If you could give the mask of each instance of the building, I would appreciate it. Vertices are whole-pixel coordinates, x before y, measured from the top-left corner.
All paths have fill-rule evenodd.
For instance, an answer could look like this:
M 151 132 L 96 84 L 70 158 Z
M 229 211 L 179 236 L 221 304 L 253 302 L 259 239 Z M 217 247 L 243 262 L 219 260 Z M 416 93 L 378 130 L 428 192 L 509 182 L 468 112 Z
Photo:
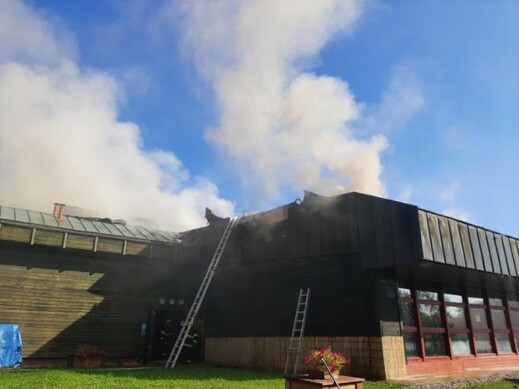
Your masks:
M 306 330 L 306 348 L 331 345 L 352 359 L 346 373 L 377 378 L 392 378 L 500 366 L 519 366 L 519 357 L 516 333 L 519 329 L 519 297 L 516 292 L 519 269 L 519 242 L 511 237 L 402 203 L 357 193 L 326 197 L 306 191 L 304 199 L 269 211 L 243 217 L 233 232 L 203 305 L 197 329 L 203 339 L 204 361 L 223 365 L 283 369 L 299 288 L 310 287 L 311 293 Z M 54 247 L 42 242 L 39 230 L 46 231 L 36 220 L 15 220 L 0 213 L 0 287 L 23 285 L 25 292 L 9 300 L 12 308 L 5 308 L 5 297 L 0 307 L 0 316 L 20 324 L 24 338 L 33 339 L 38 314 L 48 321 L 60 321 L 28 347 L 28 357 L 61 356 L 67 347 L 78 341 L 99 343 L 115 356 L 138 356 L 147 347 L 147 356 L 161 357 L 160 348 L 169 349 L 155 334 L 175 332 L 192 300 L 226 225 L 226 220 L 211 216 L 209 226 L 160 239 L 155 235 L 136 240 L 136 232 L 126 226 L 133 236 L 87 231 L 76 231 L 64 226 L 54 226 L 52 231 L 63 235 L 54 239 Z M 68 246 L 72 235 L 87 236 L 90 243 L 81 248 Z M 117 241 L 118 252 L 100 252 L 106 239 Z M 143 323 L 147 327 L 148 341 L 140 336 Z
M 181 315 L 186 308 L 178 304 L 185 298 L 181 283 L 174 280 L 176 275 L 185 264 L 173 261 L 175 234 L 129 226 L 106 219 L 66 216 L 57 211 L 52 214 L 0 206 L 0 323 L 19 323 L 23 340 L 25 359 L 63 359 L 75 348 L 82 344 L 92 344 L 104 348 L 110 357 L 118 358 L 143 357 L 151 315 L 155 311 Z M 204 273 L 195 269 L 188 273 L 194 278 L 185 277 L 183 281 L 193 286 Z M 156 349 L 149 351 L 150 356 L 165 351 Z

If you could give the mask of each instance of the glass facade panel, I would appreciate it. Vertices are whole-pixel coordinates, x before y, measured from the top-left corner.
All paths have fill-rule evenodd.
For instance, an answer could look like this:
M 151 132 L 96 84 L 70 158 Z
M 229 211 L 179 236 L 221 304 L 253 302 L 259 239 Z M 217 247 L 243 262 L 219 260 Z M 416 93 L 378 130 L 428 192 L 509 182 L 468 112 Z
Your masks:
M 421 322 L 422 327 L 442 327 L 442 322 L 440 312 L 440 305 L 426 304 L 419 304 L 419 311 Z
M 512 349 L 511 341 L 510 336 L 511 335 L 507 334 L 498 333 L 497 335 L 496 333 L 496 338 L 497 342 L 498 350 L 501 353 L 509 353 L 513 352 Z
M 419 357 L 419 354 L 417 344 L 417 334 L 415 333 L 404 333 L 404 341 L 406 357 Z
M 450 328 L 467 328 L 467 324 L 465 314 L 464 308 L 456 306 L 446 306 L 447 321 Z
M 461 334 L 451 334 L 451 342 L 453 355 L 470 355 L 471 351 L 469 339 L 469 335 L 465 333 Z
M 398 293 L 399 297 L 411 297 L 411 290 L 409 288 L 399 287 L 398 289 Z
M 484 300 L 483 297 L 470 297 L 469 295 L 468 300 L 469 304 L 477 304 L 482 305 L 484 304 Z
M 492 353 L 493 351 L 490 334 L 484 333 L 476 333 L 474 335 L 476 342 L 476 348 L 478 353 Z
M 489 298 L 489 305 L 496 306 L 503 306 L 503 302 L 501 298 Z
M 403 323 L 404 326 L 409 327 L 415 327 L 416 325 L 415 317 L 414 304 L 412 303 L 402 302 L 401 300 L 400 305 L 401 319 Z
M 445 338 L 444 334 L 435 334 L 427 333 L 423 335 L 424 339 L 425 351 L 426 356 L 442 356 L 447 355 L 446 351 L 446 347 Z
M 463 299 L 462 295 L 455 294 L 451 294 L 445 293 L 444 296 L 444 301 L 446 302 L 459 303 L 463 303 Z
M 426 300 L 433 300 L 437 301 L 438 299 L 438 292 L 426 291 L 417 290 L 417 291 L 416 295 L 417 299 Z
M 476 289 L 472 288 L 468 290 L 468 300 L 469 304 L 478 304 L 482 305 L 484 304 L 484 300 L 482 292 L 480 289 Z
M 519 330 L 519 311 L 509 311 L 510 315 L 510 318 L 512 323 L 512 327 L 517 330 Z
M 505 294 L 496 289 L 468 288 L 466 294 L 464 288 L 458 285 L 442 285 L 430 282 L 418 282 L 417 288 L 407 286 L 412 284 L 404 280 L 398 290 L 401 319 L 403 323 L 403 334 L 406 357 L 414 357 L 457 356 L 480 355 L 485 358 L 493 356 L 487 354 L 516 353 L 515 338 L 519 333 L 519 299 L 515 293 L 507 293 L 506 298 L 502 298 Z
M 508 328 L 506 322 L 505 316 L 505 312 L 502 310 L 491 309 L 491 313 L 492 321 L 494 329 L 504 329 Z
M 518 301 L 514 299 L 510 299 L 509 301 L 508 299 L 508 306 L 514 308 L 519 308 L 519 301 Z
M 481 329 L 485 329 L 489 328 L 488 326 L 488 322 L 486 314 L 485 309 L 481 308 L 472 308 L 471 306 L 470 311 L 470 315 L 473 329 L 474 328 Z

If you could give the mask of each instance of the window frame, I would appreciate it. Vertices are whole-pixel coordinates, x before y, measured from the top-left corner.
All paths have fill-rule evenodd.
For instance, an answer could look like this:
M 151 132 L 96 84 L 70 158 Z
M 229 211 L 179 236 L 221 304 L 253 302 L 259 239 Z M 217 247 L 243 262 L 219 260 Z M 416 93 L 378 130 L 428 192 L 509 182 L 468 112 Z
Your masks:
M 431 283 L 424 289 L 417 288 L 415 280 L 404 279 L 397 282 L 397 293 L 402 334 L 407 333 L 415 333 L 417 356 L 406 356 L 407 361 L 424 361 L 438 359 L 452 359 L 507 355 L 518 355 L 519 351 L 517 338 L 519 337 L 519 325 L 515 329 L 512 324 L 511 311 L 519 316 L 519 304 L 515 303 L 513 307 L 508 304 L 510 300 L 519 302 L 519 296 L 513 296 L 501 292 L 491 291 L 481 288 L 475 294 L 473 288 L 457 288 L 454 294 L 450 289 L 446 293 L 446 286 L 439 283 Z M 446 350 L 446 355 L 434 356 L 426 355 L 424 334 L 443 334 Z M 420 311 L 420 304 L 435 305 L 439 306 L 441 327 L 423 327 Z M 467 334 L 471 354 L 455 355 L 451 339 L 453 334 Z M 465 327 L 449 327 L 447 310 L 450 306 L 462 308 L 465 316 Z M 483 309 L 487 322 L 487 328 L 474 328 L 470 309 Z M 488 334 L 492 351 L 488 353 L 477 352 L 476 334 Z M 402 303 L 410 304 L 415 326 L 404 326 L 402 315 Z M 511 352 L 505 352 L 499 351 L 499 344 L 496 336 L 500 334 L 507 334 L 510 340 Z M 503 311 L 506 328 L 498 328 L 492 316 L 492 311 Z M 438 298 L 433 300 L 429 299 L 417 298 L 419 291 L 429 291 L 437 294 Z M 445 301 L 445 294 L 462 296 L 462 301 Z M 469 297 L 481 297 L 473 295 L 481 293 L 482 303 L 469 303 Z M 401 289 L 406 289 L 410 291 L 409 295 L 401 295 Z M 501 305 L 492 304 L 494 299 L 501 298 Z

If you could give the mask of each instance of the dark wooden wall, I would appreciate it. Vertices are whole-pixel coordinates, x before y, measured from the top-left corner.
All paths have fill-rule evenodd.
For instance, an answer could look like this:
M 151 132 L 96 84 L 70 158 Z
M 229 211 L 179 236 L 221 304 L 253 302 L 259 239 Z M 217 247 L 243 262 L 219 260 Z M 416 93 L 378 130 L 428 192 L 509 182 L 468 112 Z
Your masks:
M 299 287 L 312 287 L 312 293 L 307 332 L 309 336 L 374 336 L 399 334 L 394 265 L 416 261 L 420 258 L 420 239 L 416 207 L 370 196 L 354 193 L 329 198 L 307 193 L 302 204 L 291 204 L 260 214 L 244 217 L 234 231 L 203 307 L 207 336 L 290 336 Z M 198 254 L 201 263 L 212 256 L 226 223 L 191 232 L 191 241 L 197 236 L 203 236 Z
M 234 258 L 246 261 L 260 261 L 268 259 L 316 257 L 357 253 L 361 262 L 361 267 L 365 269 L 383 268 L 417 261 L 423 258 L 418 218 L 418 209 L 414 206 L 363 194 L 352 193 L 331 197 L 325 197 L 308 193 L 301 204 L 294 203 L 260 214 L 244 217 L 233 233 L 227 254 Z
M 157 259 L 45 247 L 41 247 L 2 242 L 0 246 L 0 322 L 18 323 L 21 327 L 25 357 L 64 357 L 74 348 L 83 343 L 92 344 L 105 348 L 109 357 L 137 357 L 143 355 L 144 339 L 140 334 L 142 323 L 146 323 L 149 310 L 158 307 L 158 297 L 181 297 L 188 301 L 194 286 L 198 284 L 204 269 L 192 268 L 188 264 L 174 260 L 172 251 L 169 259 Z
M 227 262 L 220 265 L 203 307 L 203 311 L 206 318 L 206 335 L 212 337 L 227 337 L 290 336 L 299 292 L 299 288 L 311 287 L 311 293 L 306 331 L 307 336 L 373 336 L 379 334 L 378 322 L 374 319 L 374 278 L 372 274 L 362 270 L 358 257 L 340 257 L 285 259 L 252 262 Z

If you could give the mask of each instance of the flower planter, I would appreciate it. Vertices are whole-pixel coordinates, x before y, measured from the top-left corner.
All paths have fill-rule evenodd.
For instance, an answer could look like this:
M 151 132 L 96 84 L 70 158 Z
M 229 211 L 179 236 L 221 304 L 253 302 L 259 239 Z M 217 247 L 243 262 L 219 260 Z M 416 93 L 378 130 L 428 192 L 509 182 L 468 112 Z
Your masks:
M 331 379 L 331 377 L 329 373 L 316 369 L 309 369 L 308 372 L 308 377 L 312 379 Z M 332 375 L 336 378 L 339 377 L 339 371 L 335 371 Z
M 336 389 L 335 383 L 330 379 L 313 379 L 306 376 L 299 377 L 285 377 L 285 389 Z M 363 389 L 364 378 L 345 376 L 341 375 L 336 379 L 342 389 Z
M 72 356 L 72 365 L 73 367 L 82 368 L 97 368 L 102 367 L 102 366 L 104 362 L 104 356 L 90 356 L 84 357 Z

